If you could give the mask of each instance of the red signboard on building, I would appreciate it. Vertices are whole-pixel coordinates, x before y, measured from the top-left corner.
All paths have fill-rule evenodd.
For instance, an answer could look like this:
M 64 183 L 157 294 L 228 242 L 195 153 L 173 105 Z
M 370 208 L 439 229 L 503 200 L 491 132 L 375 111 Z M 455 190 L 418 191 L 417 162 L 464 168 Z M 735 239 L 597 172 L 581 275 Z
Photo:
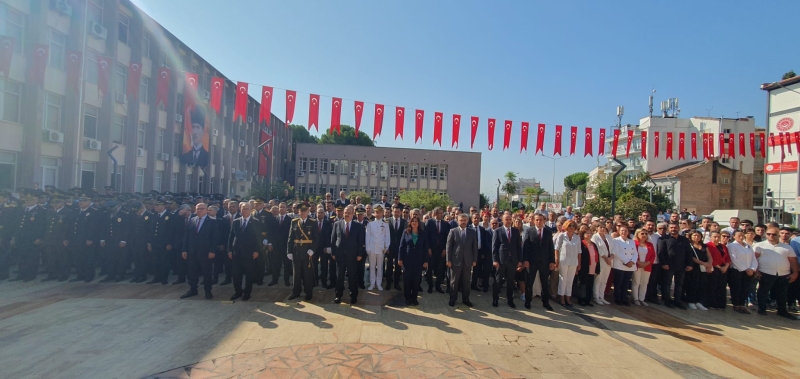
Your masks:
M 789 162 L 775 163 L 770 163 L 765 165 L 765 174 L 790 173 L 796 173 L 798 170 L 798 161 L 787 161 Z

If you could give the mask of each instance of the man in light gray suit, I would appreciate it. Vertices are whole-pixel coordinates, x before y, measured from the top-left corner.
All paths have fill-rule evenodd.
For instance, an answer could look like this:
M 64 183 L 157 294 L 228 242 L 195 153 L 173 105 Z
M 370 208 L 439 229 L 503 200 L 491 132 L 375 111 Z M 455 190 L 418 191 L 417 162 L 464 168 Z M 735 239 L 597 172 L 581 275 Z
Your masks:
M 449 270 L 450 278 L 450 298 L 449 305 L 454 307 L 457 298 L 459 286 L 462 292 L 462 303 L 471 308 L 472 304 L 469 300 L 470 289 L 471 271 L 476 264 L 479 249 L 476 231 L 467 227 L 469 217 L 465 214 L 460 214 L 457 219 L 458 223 L 458 227 L 450 229 L 447 239 L 446 246 L 446 265 Z

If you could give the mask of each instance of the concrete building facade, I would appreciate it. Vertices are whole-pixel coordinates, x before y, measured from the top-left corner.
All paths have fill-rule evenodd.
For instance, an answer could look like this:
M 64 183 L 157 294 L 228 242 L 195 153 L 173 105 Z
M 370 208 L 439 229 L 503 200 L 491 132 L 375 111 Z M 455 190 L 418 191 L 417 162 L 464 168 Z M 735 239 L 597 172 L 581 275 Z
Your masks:
M 10 72 L 1 77 L 3 104 L 0 116 L 0 188 L 15 190 L 22 187 L 53 185 L 63 189 L 78 186 L 98 189 L 110 185 L 120 192 L 175 191 L 234 194 L 246 194 L 252 184 L 281 179 L 291 155 L 291 134 L 274 115 L 271 120 L 275 133 L 271 166 L 266 177 L 255 177 L 258 170 L 257 147 L 259 143 L 258 102 L 250 96 L 247 117 L 243 122 L 232 122 L 235 84 L 128 0 L 86 0 L 64 1 L 38 0 L 0 0 L 0 31 L 17 39 Z M 198 73 L 198 103 L 208 102 L 211 76 L 226 78 L 221 113 L 217 116 L 208 115 L 211 127 L 209 138 L 210 163 L 205 169 L 179 164 L 183 138 L 182 108 L 185 72 Z M 49 58 L 43 87 L 28 82 L 26 73 L 34 44 L 48 44 Z M 81 51 L 83 69 L 78 95 L 67 86 L 67 51 Z M 159 67 L 171 68 L 168 105 L 156 105 L 157 75 Z M 101 55 L 112 58 L 108 94 L 101 96 L 98 90 L 98 59 Z M 138 99 L 126 97 L 128 68 L 133 62 L 142 65 Z M 113 176 L 115 159 L 118 171 Z
M 463 202 L 466 207 L 479 205 L 481 164 L 481 152 L 468 152 L 379 147 L 321 144 L 296 144 L 295 193 L 300 196 L 311 195 L 322 195 L 329 192 L 335 195 L 340 191 L 365 191 L 374 199 L 378 199 L 384 193 L 391 197 L 403 190 L 429 189 L 441 193 L 447 193 L 455 203 Z
M 674 203 L 678 205 L 679 209 L 687 208 L 688 211 L 696 211 L 698 215 L 706 215 L 717 209 L 753 209 L 752 183 L 753 175 L 744 173 L 740 170 L 734 170 L 715 160 L 710 161 L 698 161 L 686 163 L 668 170 L 651 174 L 651 179 L 661 191 L 671 197 Z
M 799 172 L 798 158 L 800 154 L 796 149 L 792 149 L 792 154 L 787 153 L 782 159 L 780 141 L 776 140 L 776 147 L 767 149 L 767 155 L 765 164 L 764 187 L 770 189 L 773 195 L 766 204 L 776 208 L 783 208 L 783 205 L 790 205 L 796 208 L 800 203 L 800 190 L 798 186 Z M 774 133 L 792 133 L 800 131 L 800 77 L 796 76 L 782 81 L 761 85 L 761 89 L 767 92 L 767 135 Z M 787 143 L 795 145 L 795 141 L 792 137 Z

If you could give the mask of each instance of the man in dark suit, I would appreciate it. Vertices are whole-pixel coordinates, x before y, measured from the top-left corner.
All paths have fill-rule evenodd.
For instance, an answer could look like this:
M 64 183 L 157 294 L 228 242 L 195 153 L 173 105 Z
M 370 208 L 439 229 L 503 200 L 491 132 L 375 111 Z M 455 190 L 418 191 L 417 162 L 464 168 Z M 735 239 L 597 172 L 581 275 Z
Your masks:
M 219 240 L 218 234 L 219 229 L 215 221 L 210 218 L 207 214 L 207 204 L 203 203 L 197 203 L 195 210 L 196 216 L 191 218 L 183 236 L 181 259 L 187 260 L 188 272 L 189 291 L 180 297 L 182 299 L 198 295 L 198 280 L 200 275 L 203 274 L 203 282 L 205 293 L 205 298 L 210 299 L 213 297 L 211 292 L 212 284 L 212 261 L 215 259 Z
M 133 277 L 130 283 L 140 283 L 145 282 L 148 274 L 149 258 L 149 253 L 146 246 L 149 224 L 146 218 L 150 219 L 151 213 L 147 211 L 143 203 L 138 201 L 134 201 L 127 205 L 129 211 L 132 216 L 131 228 L 128 246 L 134 265 Z
M 499 295 L 502 281 L 506 279 L 508 306 L 515 308 L 513 300 L 514 285 L 513 284 L 516 272 L 522 268 L 522 259 L 521 238 L 519 230 L 512 227 L 512 216 L 507 213 L 502 216 L 503 225 L 495 230 L 492 243 L 492 254 L 493 266 L 496 270 L 493 285 L 493 306 L 498 307 Z
M 469 299 L 471 274 L 473 268 L 476 264 L 476 258 L 478 254 L 478 247 L 477 234 L 475 230 L 471 228 L 467 228 L 468 218 L 467 214 L 459 214 L 457 221 L 459 225 L 455 228 L 451 228 L 447 238 L 446 249 L 446 265 L 450 272 L 450 298 L 449 305 L 454 306 L 457 298 L 459 286 L 462 292 L 462 302 L 467 306 L 471 308 L 472 304 Z
M 38 205 L 39 197 L 44 194 L 37 190 L 28 190 L 21 195 L 24 202 L 24 206 L 18 218 L 19 224 L 15 225 L 15 229 L 12 242 L 16 246 L 18 253 L 18 276 L 10 281 L 16 281 L 21 280 L 27 282 L 35 279 L 38 272 L 38 266 L 45 236 L 47 224 L 46 225 L 47 218 L 45 209 Z
M 252 217 L 257 218 L 260 222 L 262 229 L 259 233 L 262 239 L 267 241 L 267 244 L 262 246 L 262 250 L 256 263 L 256 266 L 254 274 L 254 282 L 258 285 L 262 285 L 265 274 L 267 259 L 267 253 L 273 250 L 272 242 L 274 240 L 272 224 L 267 222 L 275 220 L 271 213 L 266 210 L 264 206 L 266 200 L 262 197 L 258 196 L 250 197 L 254 207 L 252 213 Z
M 84 192 L 78 196 L 78 209 L 73 215 L 73 222 L 69 232 L 68 243 L 70 250 L 70 254 L 73 258 L 77 276 L 75 279 L 71 279 L 70 282 L 82 281 L 90 282 L 94 279 L 95 273 L 97 249 L 99 245 L 98 233 L 101 229 L 101 215 L 100 211 L 92 206 L 92 194 Z
M 287 300 L 292 300 L 300 296 L 301 291 L 305 291 L 305 297 L 306 301 L 311 300 L 315 283 L 315 271 L 316 265 L 312 265 L 312 259 L 319 241 L 318 224 L 309 218 L 309 203 L 302 203 L 299 208 L 299 218 L 293 219 L 287 243 L 288 247 L 287 258 L 293 262 L 293 274 L 294 280 L 292 293 Z
M 530 309 L 531 301 L 535 294 L 531 291 L 538 272 L 542 289 L 541 298 L 545 308 L 552 311 L 552 308 L 549 303 L 550 295 L 550 272 L 555 269 L 555 252 L 552 233 L 549 229 L 545 227 L 545 216 L 537 212 L 534 216 L 533 225 L 527 230 L 527 234 L 523 238 L 523 266 L 527 273 L 525 284 L 527 295 L 525 301 L 525 308 Z
M 429 240 L 430 252 L 430 259 L 433 270 L 429 269 L 426 273 L 425 277 L 428 284 L 428 293 L 432 293 L 434 288 L 433 283 L 433 271 L 435 271 L 436 279 L 436 285 L 435 287 L 437 292 L 444 293 L 444 291 L 441 287 L 445 274 L 445 249 L 450 227 L 449 223 L 442 220 L 443 215 L 443 211 L 439 206 L 433 209 L 433 219 L 428 220 L 425 229 Z
M 365 258 L 365 230 L 362 223 L 357 222 L 352 219 L 355 211 L 353 205 L 348 205 L 344 211 L 344 220 L 339 221 L 335 224 L 331 237 L 331 242 L 333 257 L 337 264 L 337 271 L 338 271 L 335 297 L 334 302 L 338 304 L 343 296 L 345 275 L 347 276 L 349 288 L 351 304 L 357 303 L 358 289 L 358 277 L 357 273 L 359 262 Z
M 235 220 L 231 228 L 228 240 L 228 254 L 233 264 L 233 284 L 235 292 L 229 300 L 233 301 L 241 297 L 243 301 L 249 301 L 253 283 L 255 263 L 261 249 L 261 241 L 259 234 L 260 227 L 258 219 L 251 217 L 251 209 L 249 203 L 243 202 L 239 206 L 242 217 Z M 245 285 L 242 289 L 242 278 L 243 274 L 245 278 Z
M 232 271 L 232 262 L 228 256 L 227 251 L 228 238 L 235 219 L 240 218 L 241 214 L 239 212 L 239 203 L 232 199 L 228 204 L 228 213 L 221 220 L 220 232 L 222 233 L 220 236 L 220 246 L 219 253 L 216 258 L 217 264 L 215 267 L 215 274 L 218 275 L 225 273 L 225 280 L 219 284 L 222 286 L 232 283 L 233 276 Z
M 286 255 L 288 247 L 287 244 L 292 218 L 286 214 L 287 210 L 286 203 L 281 202 L 279 205 L 279 214 L 277 217 L 277 228 L 273 252 L 269 256 L 272 279 L 268 285 L 272 286 L 278 283 L 278 279 L 280 275 L 282 266 L 284 270 L 284 282 L 287 287 L 291 285 L 289 279 L 292 269 Z
M 47 268 L 48 276 L 42 282 L 53 280 L 65 281 L 68 279 L 71 267 L 68 261 L 68 251 L 67 244 L 70 216 L 70 211 L 66 208 L 64 197 L 59 194 L 55 194 L 50 199 L 52 208 L 47 211 L 46 233 L 43 245 L 46 256 Z
M 331 237 L 333 226 L 331 222 L 326 216 L 324 209 L 318 208 L 316 213 L 317 217 L 315 221 L 319 241 L 316 246 L 315 254 L 313 260 L 315 273 L 319 268 L 319 278 L 322 287 L 328 289 L 334 288 L 337 279 L 336 266 L 335 262 L 332 257 L 331 241 Z M 330 283 L 327 281 L 330 276 Z
M 481 218 L 480 214 L 476 213 L 472 215 L 472 223 L 468 226 L 475 230 L 478 240 L 478 254 L 476 260 L 476 265 L 474 268 L 471 283 L 471 289 L 476 291 L 480 290 L 477 284 L 480 278 L 483 289 L 483 293 L 488 292 L 489 288 L 489 277 L 491 273 L 492 261 L 491 255 L 492 243 L 491 233 L 481 226 Z
M 393 281 L 397 291 L 402 291 L 401 285 L 402 269 L 397 263 L 399 255 L 399 247 L 401 238 L 407 227 L 407 221 L 402 216 L 402 208 L 398 206 L 392 206 L 392 218 L 386 221 L 389 225 L 390 235 L 390 246 L 386 256 L 386 264 L 385 275 L 387 282 L 387 290 L 391 289 Z
M 191 123 L 191 136 L 192 148 L 181 155 L 180 163 L 190 165 L 188 166 L 206 167 L 209 163 L 209 154 L 204 145 L 203 140 L 206 133 L 206 129 L 205 114 L 201 106 L 195 106 L 194 110 L 190 113 Z
M 115 201 L 107 201 L 105 205 L 111 208 L 102 220 L 105 227 L 103 231 L 104 234 L 100 242 L 100 246 L 103 250 L 103 254 L 107 256 L 108 262 L 107 266 L 108 276 L 100 282 L 122 281 L 129 266 L 129 253 L 128 244 L 130 240 L 133 220 L 128 210 L 124 208 L 122 204 Z

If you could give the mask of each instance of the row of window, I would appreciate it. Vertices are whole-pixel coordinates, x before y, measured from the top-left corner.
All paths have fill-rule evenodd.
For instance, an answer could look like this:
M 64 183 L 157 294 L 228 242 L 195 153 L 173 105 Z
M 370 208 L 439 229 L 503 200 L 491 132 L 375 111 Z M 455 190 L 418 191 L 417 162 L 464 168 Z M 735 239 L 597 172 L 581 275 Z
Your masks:
M 426 178 L 443 180 L 447 180 L 447 165 L 408 163 L 397 162 L 353 161 L 322 158 L 310 158 L 300 157 L 299 162 L 298 173 L 321 174 L 363 176 L 369 175 L 374 176 L 380 174 L 381 180 L 385 180 L 388 176 L 404 178 L 408 177 L 426 179 Z
M 389 199 L 391 199 L 400 191 L 396 188 L 390 188 L 387 190 L 375 186 L 367 187 L 354 187 L 330 185 L 322 185 L 299 183 L 296 187 L 298 195 L 302 196 L 307 195 L 324 195 L 328 193 L 332 194 L 334 198 L 338 198 L 338 194 L 341 190 L 348 194 L 351 191 L 367 192 L 374 203 L 379 200 L 381 195 L 386 194 Z M 447 191 L 439 191 L 440 194 L 445 194 Z

